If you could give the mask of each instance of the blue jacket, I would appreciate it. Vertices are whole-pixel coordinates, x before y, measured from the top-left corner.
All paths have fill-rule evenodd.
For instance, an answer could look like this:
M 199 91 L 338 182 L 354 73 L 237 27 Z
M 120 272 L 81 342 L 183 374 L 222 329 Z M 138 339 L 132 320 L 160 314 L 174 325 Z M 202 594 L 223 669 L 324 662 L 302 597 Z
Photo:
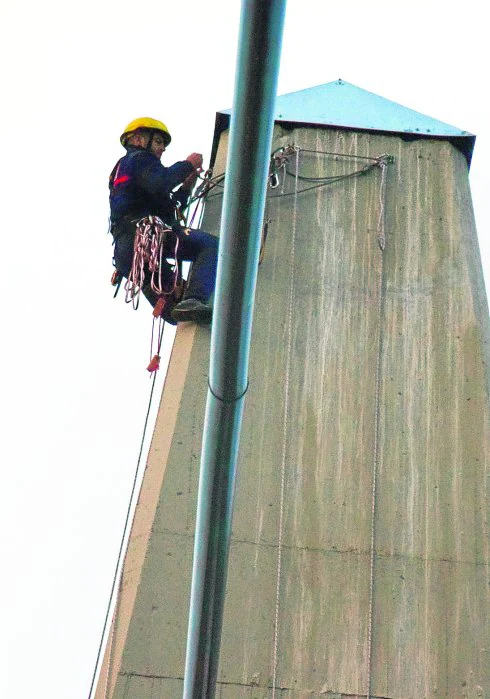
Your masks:
M 189 193 L 180 189 L 175 192 L 171 191 L 184 181 L 194 170 L 193 165 L 188 161 L 180 161 L 168 168 L 163 166 L 158 158 L 152 152 L 136 147 L 130 147 L 125 156 L 118 161 L 109 178 L 111 222 L 117 225 L 123 217 L 141 218 L 148 215 L 157 215 L 165 222 L 171 224 L 175 221 L 175 207 L 177 202 L 184 207 L 187 203 Z

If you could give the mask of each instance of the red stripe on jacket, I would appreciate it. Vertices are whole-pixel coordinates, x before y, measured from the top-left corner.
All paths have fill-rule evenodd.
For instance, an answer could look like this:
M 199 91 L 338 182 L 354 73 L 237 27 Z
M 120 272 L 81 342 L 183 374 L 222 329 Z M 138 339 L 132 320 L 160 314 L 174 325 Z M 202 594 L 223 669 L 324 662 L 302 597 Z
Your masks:
M 118 178 L 114 180 L 113 185 L 114 187 L 125 182 L 129 180 L 131 178 L 127 175 L 123 175 L 125 176 L 118 177 Z

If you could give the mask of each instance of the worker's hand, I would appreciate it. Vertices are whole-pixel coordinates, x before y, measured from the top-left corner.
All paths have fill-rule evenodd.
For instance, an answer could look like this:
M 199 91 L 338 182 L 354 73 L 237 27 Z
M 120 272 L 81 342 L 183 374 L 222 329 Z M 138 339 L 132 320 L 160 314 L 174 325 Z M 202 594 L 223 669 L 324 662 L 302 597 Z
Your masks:
M 196 153 L 192 153 L 185 159 L 188 161 L 193 165 L 194 169 L 198 172 L 202 171 L 203 159 L 203 158 L 202 154 Z

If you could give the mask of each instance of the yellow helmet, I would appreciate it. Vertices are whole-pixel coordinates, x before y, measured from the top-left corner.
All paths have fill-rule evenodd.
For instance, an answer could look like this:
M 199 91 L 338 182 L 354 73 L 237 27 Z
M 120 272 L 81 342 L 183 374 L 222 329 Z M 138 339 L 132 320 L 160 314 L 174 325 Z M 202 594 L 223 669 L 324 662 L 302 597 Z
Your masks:
M 161 132 L 162 135 L 165 141 L 165 145 L 168 146 L 171 141 L 171 137 L 166 125 L 162 122 L 149 117 L 141 117 L 143 118 L 138 118 L 130 122 L 126 127 L 120 137 L 120 141 L 123 146 L 125 146 L 128 136 L 138 129 L 147 129 Z

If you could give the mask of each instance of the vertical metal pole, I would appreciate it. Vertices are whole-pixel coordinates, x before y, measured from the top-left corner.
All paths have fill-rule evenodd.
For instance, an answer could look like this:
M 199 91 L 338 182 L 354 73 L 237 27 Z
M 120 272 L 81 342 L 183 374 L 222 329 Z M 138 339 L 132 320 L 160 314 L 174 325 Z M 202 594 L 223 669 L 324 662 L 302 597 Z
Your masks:
M 235 476 L 244 399 L 248 381 L 248 363 L 254 300 L 272 133 L 286 0 L 242 0 L 242 7 L 235 88 L 223 207 L 215 304 L 211 341 L 211 360 L 202 449 L 184 685 L 184 699 L 213 699 L 215 695 L 226 582 L 229 541 L 231 529 Z

